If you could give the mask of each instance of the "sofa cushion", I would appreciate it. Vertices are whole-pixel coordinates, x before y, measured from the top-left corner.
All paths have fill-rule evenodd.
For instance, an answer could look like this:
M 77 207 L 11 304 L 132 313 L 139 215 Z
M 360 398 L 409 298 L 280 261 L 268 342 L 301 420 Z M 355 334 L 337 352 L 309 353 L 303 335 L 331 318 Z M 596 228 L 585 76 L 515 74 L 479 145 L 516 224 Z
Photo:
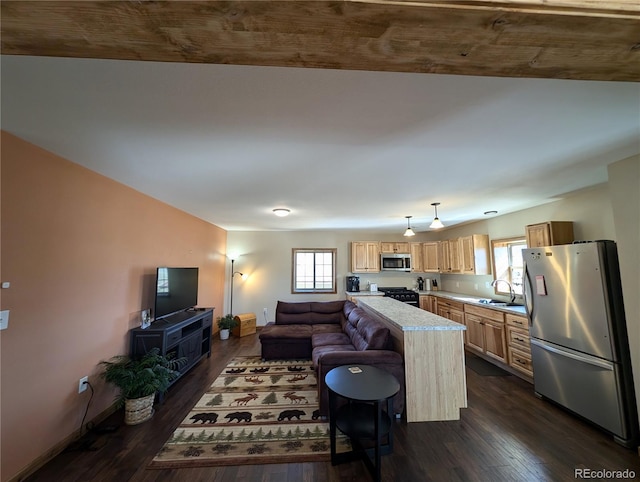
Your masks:
M 275 323 L 283 325 L 300 324 L 340 324 L 343 319 L 343 314 L 344 300 L 338 300 L 327 302 L 290 302 L 278 301 L 276 309 Z
M 373 350 L 384 350 L 389 348 L 390 333 L 388 328 L 380 322 L 376 321 L 365 314 L 360 319 L 356 327 L 349 335 L 352 343 L 358 351 Z
M 320 346 L 313 349 L 312 353 L 312 357 L 313 365 L 317 367 L 318 365 L 318 359 L 326 353 L 333 352 L 353 352 L 357 350 L 350 344 L 346 345 L 330 345 Z
M 310 325 L 312 330 L 312 335 L 318 334 L 329 333 L 343 333 L 342 329 L 340 324 L 314 324 Z
M 270 339 L 293 339 L 308 338 L 310 341 L 312 334 L 312 327 L 308 325 L 292 325 L 282 326 L 269 323 L 260 331 L 259 337 L 261 340 Z
M 312 346 L 314 349 L 319 346 L 336 345 L 351 345 L 351 341 L 349 337 L 344 333 L 340 332 L 341 333 L 324 333 L 316 334 L 312 335 Z

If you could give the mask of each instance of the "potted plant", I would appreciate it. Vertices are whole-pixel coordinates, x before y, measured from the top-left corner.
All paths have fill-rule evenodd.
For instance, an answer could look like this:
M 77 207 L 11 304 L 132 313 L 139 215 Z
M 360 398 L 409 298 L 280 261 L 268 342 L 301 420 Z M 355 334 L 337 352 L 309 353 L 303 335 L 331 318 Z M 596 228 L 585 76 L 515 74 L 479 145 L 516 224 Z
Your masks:
M 116 356 L 107 361 L 99 362 L 105 368 L 101 374 L 102 378 L 120 388 L 120 392 L 116 397 L 116 407 L 125 407 L 125 424 L 130 425 L 139 424 L 151 418 L 153 414 L 153 405 L 156 394 L 164 394 L 173 380 L 179 376 L 179 369 L 188 363 L 186 358 L 175 359 L 170 355 L 165 356 L 160 354 L 158 348 L 153 348 L 137 360 L 125 355 Z
M 217 323 L 220 330 L 220 339 L 224 340 L 228 339 L 230 330 L 237 326 L 237 322 L 232 314 L 228 314 L 217 318 Z

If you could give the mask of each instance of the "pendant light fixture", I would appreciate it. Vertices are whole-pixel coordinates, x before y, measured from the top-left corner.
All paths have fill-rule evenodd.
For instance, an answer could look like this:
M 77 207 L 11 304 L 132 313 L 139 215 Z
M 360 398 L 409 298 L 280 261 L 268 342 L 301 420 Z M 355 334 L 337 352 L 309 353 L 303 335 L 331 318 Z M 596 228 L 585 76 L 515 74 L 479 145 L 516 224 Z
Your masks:
M 405 216 L 407 219 L 407 228 L 404 233 L 405 238 L 406 237 L 410 237 L 415 235 L 415 233 L 412 229 L 410 225 L 410 218 L 412 218 L 412 216 Z
M 440 220 L 438 217 L 437 206 L 441 204 L 438 202 L 434 202 L 436 203 L 431 203 L 432 206 L 434 206 L 435 212 L 435 217 L 433 221 L 430 225 L 431 230 L 432 229 L 440 229 L 444 227 L 444 225 Z

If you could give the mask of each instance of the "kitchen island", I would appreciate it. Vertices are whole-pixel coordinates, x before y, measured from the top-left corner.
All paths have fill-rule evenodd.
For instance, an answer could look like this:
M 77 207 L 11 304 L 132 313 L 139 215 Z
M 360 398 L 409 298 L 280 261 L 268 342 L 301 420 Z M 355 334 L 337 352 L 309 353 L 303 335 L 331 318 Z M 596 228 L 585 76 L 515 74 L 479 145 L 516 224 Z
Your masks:
M 357 304 L 371 316 L 384 323 L 390 330 L 394 343 L 394 349 L 403 355 L 405 364 L 406 412 L 407 422 L 458 420 L 460 416 L 460 408 L 467 408 L 467 399 L 463 335 L 466 326 L 429 312 L 414 307 L 388 297 L 358 297 Z

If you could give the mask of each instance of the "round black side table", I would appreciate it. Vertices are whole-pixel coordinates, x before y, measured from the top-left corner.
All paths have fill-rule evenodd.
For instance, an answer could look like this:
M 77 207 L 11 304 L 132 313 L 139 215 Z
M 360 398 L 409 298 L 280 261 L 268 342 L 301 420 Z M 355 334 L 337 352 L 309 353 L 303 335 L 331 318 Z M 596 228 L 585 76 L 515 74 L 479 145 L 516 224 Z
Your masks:
M 393 408 L 392 397 L 400 390 L 400 385 L 393 375 L 383 370 L 367 365 L 345 365 L 333 369 L 326 374 L 325 381 L 329 391 L 329 407 L 331 454 L 332 466 L 361 457 L 376 482 L 381 480 L 381 456 L 393 452 Z M 349 437 L 353 448 L 352 452 L 336 454 L 336 428 Z M 338 397 L 346 399 L 346 404 L 338 407 Z M 382 440 L 386 435 L 387 443 L 383 445 Z M 366 448 L 367 441 L 374 447 Z M 382 407 L 386 402 L 386 412 Z

